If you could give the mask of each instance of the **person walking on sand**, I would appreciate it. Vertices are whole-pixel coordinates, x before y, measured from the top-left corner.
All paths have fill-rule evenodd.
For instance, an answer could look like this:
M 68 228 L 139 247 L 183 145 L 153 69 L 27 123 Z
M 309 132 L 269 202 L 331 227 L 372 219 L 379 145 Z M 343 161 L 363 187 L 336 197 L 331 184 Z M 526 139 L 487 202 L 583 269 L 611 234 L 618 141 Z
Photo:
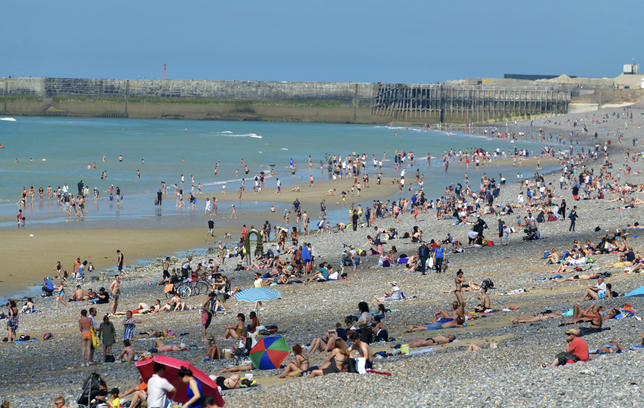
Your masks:
M 117 263 L 118 267 L 117 267 L 119 275 L 122 273 L 126 275 L 127 277 L 127 275 L 123 269 L 125 265 L 124 262 L 124 257 L 123 253 L 119 250 L 117 250 Z
M 569 229 L 569 233 L 571 231 L 575 231 L 576 221 L 576 220 L 578 217 L 577 211 L 577 207 L 575 206 L 574 206 L 569 215 L 569 218 L 571 222 Z
M 439 273 L 443 272 L 442 271 L 442 267 L 444 259 L 445 251 L 442 247 L 440 243 L 438 243 L 436 248 L 434 252 L 434 264 L 436 268 L 436 272 Z
M 110 314 L 113 315 L 116 313 L 121 292 L 120 291 L 120 275 L 116 275 L 113 282 L 111 284 L 108 289 L 112 295 L 113 299 L 113 301 L 112 306 L 110 310 Z
M 208 341 L 207 339 L 206 332 L 212 320 L 212 316 L 211 305 L 215 298 L 214 291 L 208 294 L 206 299 L 202 305 L 201 311 L 202 333 L 202 341 L 204 342 Z
M 214 221 L 212 217 L 208 222 L 208 231 L 207 236 L 213 237 L 214 227 Z
M 58 305 L 59 301 L 66 307 L 67 307 L 67 305 L 64 301 L 64 287 L 62 281 L 59 280 L 58 283 L 59 285 L 57 293 L 57 296 L 55 300 L 55 309 L 58 309 Z

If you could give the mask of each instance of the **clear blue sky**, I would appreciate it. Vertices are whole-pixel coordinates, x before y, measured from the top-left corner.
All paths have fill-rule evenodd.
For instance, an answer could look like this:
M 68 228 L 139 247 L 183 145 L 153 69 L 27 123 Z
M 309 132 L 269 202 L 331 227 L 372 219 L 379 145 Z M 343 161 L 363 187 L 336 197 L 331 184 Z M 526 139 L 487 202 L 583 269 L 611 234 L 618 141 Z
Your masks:
M 545 74 L 562 74 L 598 77 L 619 75 L 623 64 L 642 56 L 641 22 L 644 11 L 643 0 L 624 0 L 617 2 L 591 0 L 437 1 L 366 1 L 344 0 L 304 1 L 138 0 L 80 1 L 5 0 L 2 6 L 2 46 L 0 61 L 0 76 L 24 76 L 114 78 L 163 77 L 163 63 L 168 65 L 167 78 L 188 79 L 395 82 L 431 82 L 472 77 L 502 77 L 504 73 Z

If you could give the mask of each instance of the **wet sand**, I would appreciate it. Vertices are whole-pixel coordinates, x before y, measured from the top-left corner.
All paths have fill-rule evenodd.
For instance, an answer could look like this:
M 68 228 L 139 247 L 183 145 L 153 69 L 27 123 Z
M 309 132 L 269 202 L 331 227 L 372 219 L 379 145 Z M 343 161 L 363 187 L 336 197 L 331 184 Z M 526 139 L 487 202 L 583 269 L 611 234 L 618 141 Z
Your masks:
M 3 266 L 0 270 L 0 297 L 26 290 L 29 286 L 41 284 L 46 275 L 55 278 L 53 268 L 60 259 L 63 269 L 71 273 L 76 257 L 94 264 L 96 274 L 104 268 L 115 267 L 117 263 L 116 249 L 121 250 L 125 257 L 126 269 L 136 259 L 161 257 L 169 255 L 174 252 L 200 247 L 212 246 L 217 238 L 206 237 L 207 228 L 190 228 L 156 229 L 51 229 L 2 231 L 4 253 L 8 255 L 3 260 Z M 223 231 L 218 231 L 219 237 L 223 237 Z
M 310 188 L 308 183 L 302 183 L 290 184 L 286 186 L 282 185 L 280 194 L 276 194 L 275 181 L 271 179 L 268 187 L 258 194 L 253 191 L 253 181 L 249 180 L 246 184 L 246 188 L 242 195 L 241 201 L 249 201 L 291 203 L 297 198 L 303 204 L 319 204 L 322 199 L 326 199 L 326 205 L 341 205 L 341 191 L 347 191 L 346 203 L 369 201 L 376 199 L 385 199 L 395 194 L 399 187 L 391 183 L 392 178 L 382 178 L 381 185 L 377 185 L 377 177 L 370 177 L 370 187 L 362 189 L 359 198 L 356 188 L 351 196 L 351 188 L 353 184 L 353 178 L 338 179 L 336 184 L 331 181 L 315 181 Z M 237 190 L 233 191 L 227 190 L 225 196 L 220 190 L 204 191 L 204 196 L 216 195 L 219 201 L 238 201 L 239 194 Z M 333 196 L 326 196 L 330 189 L 336 189 Z

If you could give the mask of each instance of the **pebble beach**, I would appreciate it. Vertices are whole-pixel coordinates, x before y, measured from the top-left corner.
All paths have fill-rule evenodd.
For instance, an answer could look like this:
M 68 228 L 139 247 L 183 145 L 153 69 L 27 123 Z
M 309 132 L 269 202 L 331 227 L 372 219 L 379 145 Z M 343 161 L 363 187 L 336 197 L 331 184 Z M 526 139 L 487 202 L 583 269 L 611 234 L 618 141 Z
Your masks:
M 448 253 L 449 267 L 445 273 L 409 273 L 404 266 L 373 268 L 379 257 L 364 256 L 356 275 L 338 281 L 275 286 L 282 298 L 265 302 L 258 316 L 263 325 L 276 325 L 289 346 L 306 345 L 342 321 L 344 315 L 358 313 L 358 302 L 367 301 L 372 311 L 378 308 L 373 296 L 381 296 L 395 280 L 409 300 L 386 303 L 391 310 L 383 322 L 394 342 L 371 344 L 373 352 L 391 352 L 391 346 L 429 337 L 427 332 L 406 333 L 410 325 L 430 322 L 438 309 L 449 310 L 455 295 L 441 292 L 453 289 L 456 270 L 463 269 L 465 280 L 479 284 L 486 278 L 494 282 L 495 289 L 489 292 L 492 308 L 503 310 L 469 321 L 466 327 L 432 331 L 429 335 L 455 335 L 458 341 L 427 352 L 374 359 L 374 370 L 392 375 L 340 373 L 316 378 L 276 379 L 282 370 L 251 371 L 261 387 L 223 392 L 227 407 L 430 406 L 480 407 L 485 406 L 516 407 L 570 406 L 635 407 L 644 405 L 644 349 L 617 354 L 592 355 L 590 361 L 552 368 L 541 368 L 566 348 L 565 330 L 589 325 L 559 326 L 563 319 L 553 319 L 527 324 L 511 325 L 516 316 L 533 316 L 546 310 L 570 310 L 594 280 L 560 283 L 539 279 L 552 277 L 553 265 L 543 265 L 544 251 L 572 249 L 573 240 L 599 242 L 599 236 L 644 221 L 644 211 L 641 205 L 625 210 L 621 201 L 610 202 L 619 195 L 605 191 L 605 198 L 574 201 L 570 188 L 559 190 L 560 171 L 544 175 L 546 184 L 556 185 L 554 203 L 565 199 L 569 209 L 576 204 L 579 216 L 575 231 L 569 231 L 569 220 L 538 224 L 542 239 L 524 242 L 521 230 L 510 235 L 508 245 L 466 249 L 461 253 Z M 34 299 L 40 313 L 21 315 L 18 335 L 27 334 L 39 341 L 19 344 L 0 343 L 0 401 L 8 400 L 12 407 L 48 407 L 54 395 L 63 395 L 71 408 L 80 392 L 81 383 L 92 372 L 101 373 L 110 388 L 129 389 L 137 384 L 139 375 L 133 363 L 101 364 L 80 368 L 80 338 L 77 328 L 81 310 L 91 307 L 83 302 L 70 302 L 66 308 L 54 309 L 54 297 Z M 639 187 L 630 196 L 642 199 L 644 161 L 631 162 L 627 155 L 642 151 L 640 143 L 633 147 L 633 138 L 644 140 L 644 102 L 631 106 L 632 120 L 612 115 L 626 112 L 621 108 L 608 108 L 595 112 L 570 114 L 519 122 L 520 127 L 542 128 L 546 135 L 559 132 L 564 137 L 579 130 L 579 147 L 591 148 L 610 139 L 609 156 L 613 177 L 621 171 L 619 184 L 632 183 Z M 220 375 L 230 360 L 204 361 L 206 343 L 202 343 L 200 310 L 142 315 L 134 332 L 169 329 L 178 336 L 165 340 L 166 344 L 182 342 L 197 347 L 170 355 L 188 361 L 207 374 Z M 597 301 L 606 309 L 631 304 L 636 316 L 644 316 L 644 297 L 622 297 L 644 284 L 639 274 L 624 274 L 624 268 L 604 267 L 619 261 L 619 254 L 598 255 L 588 272 L 612 272 L 607 280 L 620 297 Z M 162 276 L 160 261 L 148 266 L 134 268 L 123 280 L 119 311 L 135 309 L 140 301 L 153 305 L 156 298 L 166 302 L 162 287 L 154 285 Z M 423 231 L 423 240 L 444 240 L 448 233 L 465 245 L 472 224 L 455 225 L 454 219 L 437 219 L 434 211 L 418 214 L 418 222 L 405 213 L 396 224 L 393 218 L 377 219 L 378 228 L 395 228 L 402 234 L 417 226 Z M 365 225 L 357 230 L 301 237 L 300 242 L 311 242 L 319 254 L 316 263 L 326 261 L 337 267 L 345 244 L 368 250 L 364 244 L 372 230 Z M 644 324 L 634 317 L 603 322 L 610 330 L 582 337 L 592 349 L 613 340 L 626 347 L 642 344 Z M 224 326 L 234 324 L 236 313 L 248 314 L 254 305 L 229 299 L 229 314 L 217 313 L 208 331 L 208 337 L 223 336 Z M 223 267 L 235 287 L 252 288 L 254 270 L 233 271 L 237 259 L 228 259 Z M 497 217 L 515 227 L 518 214 L 522 219 L 528 212 L 522 207 L 515 215 L 482 215 L 489 227 L 485 234 L 497 242 Z M 515 202 L 523 188 L 511 174 L 504 174 L 509 184 L 502 186 L 498 203 L 503 205 Z M 399 253 L 416 254 L 419 246 L 406 238 L 393 242 Z M 637 253 L 642 253 L 644 236 L 630 230 L 627 240 Z M 123 317 L 110 317 L 118 332 L 113 354 L 120 353 Z M 479 292 L 462 293 L 468 313 L 478 304 Z M 83 287 L 108 287 L 112 279 L 107 272 Z M 582 163 L 597 174 L 605 156 L 600 152 L 599 159 Z M 144 351 L 152 347 L 152 340 L 134 341 L 134 349 Z M 206 298 L 203 294 L 186 299 L 191 306 L 198 308 Z M 327 360 L 327 354 L 312 355 L 311 365 L 321 365 Z M 455 163 L 448 171 L 460 175 L 466 170 Z M 109 311 L 109 305 L 97 305 L 99 318 Z M 586 125 L 587 133 L 572 125 L 574 119 Z M 232 347 L 233 340 L 217 341 L 222 348 Z M 316 203 L 305 206 L 316 219 Z M 472 342 L 482 350 L 465 352 Z M 607 122 L 590 122 L 608 113 Z M 95 362 L 102 361 L 102 350 L 95 353 Z M 41 338 L 48 331 L 54 335 L 49 341 Z M 494 166 L 489 166 L 488 175 L 497 176 Z M 632 168 L 630 176 L 623 171 L 627 163 Z M 584 310 L 594 302 L 579 302 Z M 615 132 L 624 132 L 620 144 Z M 506 294 L 521 289 L 520 294 Z

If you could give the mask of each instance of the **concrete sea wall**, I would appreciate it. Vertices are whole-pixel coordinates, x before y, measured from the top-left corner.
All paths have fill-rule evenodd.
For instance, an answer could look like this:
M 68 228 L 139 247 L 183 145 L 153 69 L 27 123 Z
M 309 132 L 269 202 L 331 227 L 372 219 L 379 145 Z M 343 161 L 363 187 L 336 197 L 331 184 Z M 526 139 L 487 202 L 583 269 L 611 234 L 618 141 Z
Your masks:
M 153 118 L 232 120 L 255 120 L 354 123 L 385 123 L 386 119 L 371 117 L 371 106 L 375 85 L 370 83 L 269 82 L 253 81 L 156 80 L 82 79 L 58 78 L 12 78 L 0 80 L 0 89 L 3 96 L 0 112 L 11 115 L 38 115 Z
M 462 84 L 401 84 L 256 81 L 85 79 L 68 78 L 0 78 L 0 114 L 11 115 L 90 117 L 190 119 L 201 120 L 237 120 L 384 124 L 393 120 L 396 124 L 491 122 L 513 117 L 523 117 L 564 113 L 570 103 L 597 103 L 601 105 L 634 101 L 644 98 L 644 91 L 603 88 L 572 88 L 565 86 L 486 86 Z

